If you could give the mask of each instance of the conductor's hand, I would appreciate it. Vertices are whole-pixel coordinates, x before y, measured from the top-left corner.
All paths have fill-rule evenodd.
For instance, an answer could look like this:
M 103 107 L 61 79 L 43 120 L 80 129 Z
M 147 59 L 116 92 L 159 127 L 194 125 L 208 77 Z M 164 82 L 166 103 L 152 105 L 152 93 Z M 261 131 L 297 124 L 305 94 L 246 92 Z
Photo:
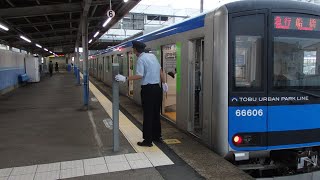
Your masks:
M 126 82 L 127 78 L 124 76 L 120 74 L 119 74 L 115 76 L 115 80 L 119 82 L 124 82 L 122 83 Z
M 162 83 L 162 87 L 164 92 L 168 92 L 168 87 L 167 83 Z

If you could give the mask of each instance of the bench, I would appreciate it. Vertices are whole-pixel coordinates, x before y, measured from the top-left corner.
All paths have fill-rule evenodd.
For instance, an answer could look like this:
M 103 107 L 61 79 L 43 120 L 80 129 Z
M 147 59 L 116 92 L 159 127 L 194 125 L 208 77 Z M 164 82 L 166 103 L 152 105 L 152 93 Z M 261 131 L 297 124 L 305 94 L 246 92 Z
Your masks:
M 18 77 L 20 83 L 24 83 L 28 82 L 29 78 L 27 74 L 20 74 Z

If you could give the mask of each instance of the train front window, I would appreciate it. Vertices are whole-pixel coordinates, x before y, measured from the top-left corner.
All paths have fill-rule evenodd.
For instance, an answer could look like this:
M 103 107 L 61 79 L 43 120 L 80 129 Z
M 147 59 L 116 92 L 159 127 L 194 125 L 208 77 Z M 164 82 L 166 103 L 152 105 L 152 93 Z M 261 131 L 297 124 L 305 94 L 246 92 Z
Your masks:
M 320 37 L 319 39 L 320 31 L 320 18 L 317 16 L 302 14 L 294 14 L 280 13 L 278 14 L 274 14 L 273 19 L 274 28 L 273 45 L 273 71 L 272 84 L 274 90 L 285 90 L 308 89 L 320 89 Z
M 320 87 L 320 39 L 308 38 L 286 37 L 274 37 L 274 54 L 273 77 L 273 85 L 274 89 L 293 89 L 298 88 L 300 89 L 316 87 Z
M 239 92 L 259 92 L 263 91 L 264 87 L 265 73 L 266 72 L 264 68 L 265 66 L 263 59 L 265 58 L 264 54 L 265 42 L 265 16 L 262 12 L 261 14 L 257 14 L 238 16 L 233 17 L 231 23 L 231 38 L 233 39 L 232 50 L 232 57 L 230 69 L 232 73 L 231 75 L 232 79 L 231 85 L 234 92 Z
M 235 87 L 240 88 L 261 88 L 262 84 L 261 77 L 262 72 L 261 71 L 262 62 L 261 61 L 261 43 L 262 37 L 260 36 L 236 36 L 236 47 L 235 52 L 236 50 L 235 65 Z

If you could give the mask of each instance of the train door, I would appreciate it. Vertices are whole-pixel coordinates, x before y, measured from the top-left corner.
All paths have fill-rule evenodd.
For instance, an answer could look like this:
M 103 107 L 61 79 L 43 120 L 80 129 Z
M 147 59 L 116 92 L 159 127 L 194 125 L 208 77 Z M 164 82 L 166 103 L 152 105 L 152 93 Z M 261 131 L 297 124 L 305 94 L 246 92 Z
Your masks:
M 119 74 L 121 74 L 125 76 L 126 76 L 126 72 L 124 72 L 124 64 L 125 62 L 124 61 L 125 59 L 123 54 L 119 54 L 117 55 L 119 66 Z
M 100 75 L 99 80 L 101 80 L 102 82 L 103 78 L 103 68 L 102 63 L 103 65 L 103 59 L 100 59 L 99 63 L 99 67 L 100 71 L 99 72 L 99 77 Z
M 99 78 L 99 58 L 97 58 L 96 61 L 96 70 L 97 68 L 96 72 L 96 76 L 98 80 Z
M 129 76 L 133 76 L 134 74 L 134 54 L 133 56 L 132 52 L 128 52 L 127 54 L 128 60 L 128 74 Z M 128 82 L 128 96 L 131 98 L 133 98 L 134 87 L 134 83 L 132 80 Z
M 265 11 L 253 12 L 248 12 L 239 14 L 235 14 L 230 17 L 230 32 L 229 36 L 230 40 L 229 49 L 229 96 L 228 119 L 228 137 L 229 145 L 235 150 L 265 150 L 267 147 L 267 137 L 268 111 L 267 68 L 267 22 L 267 16 Z
M 92 77 L 96 77 L 94 75 L 94 67 L 95 69 L 94 64 L 94 59 L 91 60 L 92 73 Z
M 91 60 L 93 59 L 88 59 L 89 71 L 89 75 L 92 76 L 91 67 Z
M 101 62 L 99 58 L 98 58 L 97 62 L 98 72 L 98 79 L 101 80 Z
M 96 59 L 94 59 L 93 62 L 94 72 L 93 73 L 95 78 L 97 78 L 96 71 L 97 71 L 96 66 Z
M 93 76 L 94 75 L 93 72 L 94 72 L 93 69 L 93 59 L 91 59 L 90 62 L 90 75 Z
M 94 59 L 91 59 L 91 63 L 90 61 L 91 67 L 91 76 L 94 77 Z
M 162 46 L 162 61 L 161 63 L 163 67 L 163 69 L 165 73 L 166 82 L 167 82 L 169 87 L 169 91 L 166 93 L 164 93 L 162 108 L 162 114 L 174 122 L 176 122 L 176 96 L 177 90 L 176 86 L 177 82 L 176 58 L 176 44 L 170 44 L 172 45 L 168 45 Z
M 101 64 L 102 62 L 101 67 L 101 81 L 102 81 L 106 80 L 104 79 L 105 75 L 104 71 L 105 73 L 104 66 L 105 62 L 105 58 L 103 55 L 102 60 Z
M 107 65 L 106 67 L 107 63 L 107 58 L 105 55 L 104 59 L 103 68 L 103 82 L 106 82 L 107 80 Z
M 190 99 L 191 99 L 191 106 L 190 110 L 191 116 L 191 122 L 189 126 L 189 131 L 197 136 L 201 136 L 202 135 L 203 123 L 202 110 L 203 112 L 203 88 L 202 90 L 203 80 L 202 79 L 203 73 L 204 49 L 204 39 L 202 38 L 203 39 L 198 39 L 194 41 L 193 42 L 193 57 L 191 69 L 191 83 L 191 91 L 192 91 Z

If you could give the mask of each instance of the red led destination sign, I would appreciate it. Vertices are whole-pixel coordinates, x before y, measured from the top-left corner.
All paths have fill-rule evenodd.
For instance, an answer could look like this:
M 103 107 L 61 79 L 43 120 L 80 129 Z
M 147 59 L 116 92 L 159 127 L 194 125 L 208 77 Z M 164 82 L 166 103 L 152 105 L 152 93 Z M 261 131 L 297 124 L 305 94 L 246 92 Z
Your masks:
M 282 16 L 275 16 L 274 21 L 274 25 L 275 29 L 292 30 L 311 31 L 320 31 L 320 19 L 310 18 L 304 17 L 300 17 Z

